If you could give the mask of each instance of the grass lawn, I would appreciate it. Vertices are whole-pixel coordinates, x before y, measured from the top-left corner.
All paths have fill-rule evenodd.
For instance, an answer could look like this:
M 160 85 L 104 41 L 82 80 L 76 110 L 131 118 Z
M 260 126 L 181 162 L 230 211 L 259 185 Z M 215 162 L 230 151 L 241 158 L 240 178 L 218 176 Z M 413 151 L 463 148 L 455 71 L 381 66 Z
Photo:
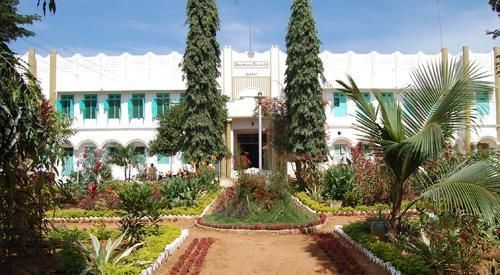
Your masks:
M 265 225 L 288 224 L 305 224 L 319 219 L 319 217 L 315 214 L 300 208 L 296 206 L 292 200 L 288 200 L 285 204 L 280 201 L 276 201 L 273 205 L 270 210 L 263 209 L 253 204 L 251 208 L 252 212 L 243 217 L 230 216 L 225 213 L 214 213 L 203 217 L 203 221 L 212 224 L 223 224 L 246 225 L 254 225 L 258 224 Z

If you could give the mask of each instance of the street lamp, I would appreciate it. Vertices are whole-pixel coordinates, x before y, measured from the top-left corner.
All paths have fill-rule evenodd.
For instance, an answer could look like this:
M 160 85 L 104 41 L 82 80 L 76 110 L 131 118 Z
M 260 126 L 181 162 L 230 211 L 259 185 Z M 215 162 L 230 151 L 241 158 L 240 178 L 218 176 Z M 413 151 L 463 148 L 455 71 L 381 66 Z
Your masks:
M 262 171 L 262 103 L 264 96 L 263 96 L 261 91 L 259 91 L 258 94 L 255 98 L 258 105 L 258 149 L 259 167 L 259 171 Z

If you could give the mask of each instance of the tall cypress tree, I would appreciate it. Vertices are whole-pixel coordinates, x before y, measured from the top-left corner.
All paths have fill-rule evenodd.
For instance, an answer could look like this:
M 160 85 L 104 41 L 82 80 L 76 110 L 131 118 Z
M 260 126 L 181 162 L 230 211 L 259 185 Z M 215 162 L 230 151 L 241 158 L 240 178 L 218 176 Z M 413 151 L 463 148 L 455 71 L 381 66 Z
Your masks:
M 328 153 L 324 126 L 326 121 L 322 99 L 322 91 L 319 80 L 323 72 L 323 66 L 319 56 L 320 43 L 312 14 L 311 0 L 294 0 L 291 7 L 291 13 L 286 40 L 287 53 L 285 79 L 286 86 L 285 91 L 286 97 L 288 142 L 289 150 L 295 158 L 297 180 L 302 181 L 302 169 L 306 159 L 311 158 L 313 162 L 325 160 Z
M 220 59 L 221 49 L 215 37 L 220 25 L 217 8 L 215 0 L 187 0 L 187 23 L 189 27 L 187 38 L 187 43 L 183 61 L 182 68 L 187 84 L 185 103 L 183 133 L 184 131 L 183 153 L 186 158 L 197 163 L 208 160 L 212 156 L 222 159 L 227 152 L 227 148 L 223 142 L 224 124 L 227 118 L 226 99 L 218 88 L 217 78 L 220 74 L 219 69 L 221 63 Z

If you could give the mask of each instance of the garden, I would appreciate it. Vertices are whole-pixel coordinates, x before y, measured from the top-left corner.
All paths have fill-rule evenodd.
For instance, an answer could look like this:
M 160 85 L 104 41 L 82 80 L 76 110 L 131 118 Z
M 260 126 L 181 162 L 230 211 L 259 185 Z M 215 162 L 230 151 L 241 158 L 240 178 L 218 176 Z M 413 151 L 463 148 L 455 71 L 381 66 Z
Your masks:
M 53 102 L 45 98 L 37 79 L 8 46 L 13 39 L 34 35 L 22 26 L 38 20 L 37 16 L 22 16 L 16 13 L 17 1 L 2 2 L 1 12 L 9 15 L 7 32 L 0 36 L 0 249 L 0 274 L 158 274 L 169 258 L 170 274 L 200 274 L 207 263 L 222 256 L 219 245 L 227 238 L 249 240 L 236 234 L 251 232 L 266 240 L 271 244 L 276 240 L 301 240 L 294 250 L 315 263 L 322 262 L 328 270 L 344 274 L 369 274 L 381 269 L 390 274 L 498 274 L 500 230 L 500 167 L 498 152 L 469 148 L 462 153 L 454 143 L 462 129 L 469 129 L 480 123 L 481 118 L 474 103 L 478 94 L 492 91 L 492 83 L 484 82 L 484 76 L 475 64 L 465 64 L 461 61 L 427 63 L 411 72 L 412 83 L 401 91 L 400 98 L 387 100 L 379 90 L 372 91 L 378 104 L 370 103 L 350 75 L 345 81 L 338 81 L 340 91 L 356 104 L 356 128 L 362 140 L 341 163 L 330 166 L 324 108 L 329 102 L 324 100 L 320 79 L 325 81 L 310 1 L 293 0 L 286 42 L 287 50 L 284 94 L 286 99 L 265 99 L 262 106 L 265 119 L 269 121 L 269 144 L 277 155 L 270 173 L 244 171 L 246 160 L 233 156 L 238 171 L 235 184 L 222 190 L 213 162 L 230 159 L 229 150 L 222 137 L 227 119 L 226 98 L 217 87 L 220 63 L 220 48 L 215 35 L 220 27 L 215 0 L 192 0 L 187 2 L 188 39 L 181 68 L 186 77 L 186 101 L 162 116 L 155 138 L 150 144 L 150 154 L 174 155 L 180 152 L 191 165 L 190 169 L 160 180 L 148 174 L 133 147 L 118 148 L 114 153 L 103 150 L 86 150 L 82 155 L 81 170 L 71 179 L 61 180 L 57 171 L 64 159 L 64 145 L 74 133 L 69 119 L 57 113 Z M 110 178 L 109 165 L 123 166 L 126 181 L 115 181 Z M 342 216 L 357 216 L 342 226 L 337 224 Z M 269 258 L 283 256 L 287 265 L 300 259 L 291 259 L 284 253 Z M 249 262 L 256 251 L 247 251 L 244 261 Z M 55 1 L 50 0 L 49 11 L 55 13 Z M 141 170 L 136 178 L 131 177 L 131 169 Z M 257 246 L 264 253 L 271 245 Z M 289 163 L 295 175 L 290 176 L 287 170 Z M 191 235 L 190 245 L 183 245 Z

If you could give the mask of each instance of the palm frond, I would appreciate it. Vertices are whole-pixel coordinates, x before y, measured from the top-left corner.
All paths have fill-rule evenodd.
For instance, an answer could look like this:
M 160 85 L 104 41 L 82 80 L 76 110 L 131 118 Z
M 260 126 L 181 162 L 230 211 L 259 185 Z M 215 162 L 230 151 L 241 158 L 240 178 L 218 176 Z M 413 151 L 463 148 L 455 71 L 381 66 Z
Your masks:
M 430 186 L 419 198 L 424 198 L 431 199 L 435 205 L 436 209 L 442 209 L 448 211 L 453 211 L 462 210 L 469 214 L 476 215 L 481 217 L 491 225 L 499 221 L 500 216 L 500 168 L 498 164 L 491 161 L 480 161 L 471 164 L 467 164 L 451 171 L 443 175 L 437 183 Z

